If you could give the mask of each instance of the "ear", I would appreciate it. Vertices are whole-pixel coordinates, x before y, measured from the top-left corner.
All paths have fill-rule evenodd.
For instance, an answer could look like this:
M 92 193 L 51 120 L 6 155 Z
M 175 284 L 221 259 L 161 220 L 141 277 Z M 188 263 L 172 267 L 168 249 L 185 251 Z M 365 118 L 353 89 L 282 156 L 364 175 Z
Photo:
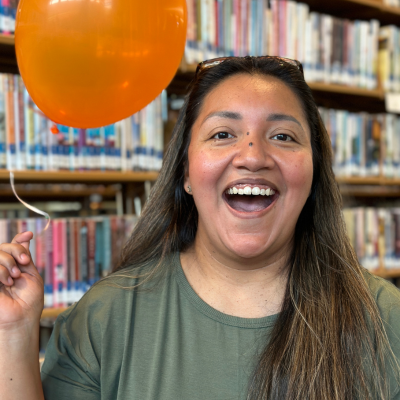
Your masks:
M 189 175 L 189 171 L 188 162 L 185 162 L 184 167 L 184 190 L 189 194 L 193 194 L 189 191 L 189 187 L 191 187 L 190 179 Z

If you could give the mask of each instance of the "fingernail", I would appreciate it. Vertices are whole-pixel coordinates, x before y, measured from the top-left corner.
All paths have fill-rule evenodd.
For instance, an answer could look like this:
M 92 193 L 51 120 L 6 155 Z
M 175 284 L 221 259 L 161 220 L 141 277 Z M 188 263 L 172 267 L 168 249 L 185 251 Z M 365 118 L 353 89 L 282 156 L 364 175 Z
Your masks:
M 13 280 L 10 276 L 8 279 L 8 282 L 11 286 L 13 284 Z
M 13 267 L 12 270 L 12 272 L 15 276 L 18 272 L 19 274 L 19 269 L 17 267 Z
M 21 254 L 20 258 L 22 258 L 20 259 L 24 261 L 28 259 L 28 258 L 25 254 Z

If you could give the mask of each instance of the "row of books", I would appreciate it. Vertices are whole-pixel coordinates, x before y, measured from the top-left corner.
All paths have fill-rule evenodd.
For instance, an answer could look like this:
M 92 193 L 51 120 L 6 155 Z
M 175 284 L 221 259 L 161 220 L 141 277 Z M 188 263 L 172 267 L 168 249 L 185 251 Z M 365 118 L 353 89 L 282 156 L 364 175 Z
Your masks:
M 19 0 L 0 0 L 0 33 L 8 35 L 15 33 L 16 15 Z
M 117 261 L 124 244 L 129 237 L 137 221 L 137 217 L 133 215 L 123 216 L 99 216 L 87 218 L 64 218 L 52 220 L 48 229 L 42 232 L 48 220 L 41 218 L 13 219 L 0 219 L 0 243 L 10 242 L 17 233 L 28 230 L 34 232 L 34 237 L 30 247 L 31 254 L 36 266 L 44 281 L 45 287 L 45 307 L 65 307 L 79 300 L 89 287 L 102 277 L 108 275 Z
M 383 4 L 394 7 L 400 7 L 400 0 L 383 0 Z
M 128 118 L 111 125 L 94 129 L 78 129 L 55 124 L 51 121 L 39 110 L 30 97 L 20 76 L 9 74 L 0 74 L 0 168 L 6 168 L 10 170 L 113 170 L 117 171 L 142 170 L 160 170 L 162 162 L 164 142 L 163 123 L 167 117 L 165 91 L 151 103 L 142 110 Z
M 393 114 L 369 114 L 365 112 L 355 113 L 344 110 L 340 110 L 320 108 L 320 113 L 331 139 L 334 156 L 334 170 L 337 176 L 341 177 L 356 176 L 383 176 L 389 178 L 400 178 L 400 117 Z
M 364 21 L 343 19 L 315 12 L 310 12 L 309 5 L 289 0 L 188 0 L 188 25 L 187 44 L 185 54 L 188 63 L 194 63 L 207 59 L 221 56 L 270 55 L 277 55 L 299 60 L 303 64 L 306 80 L 344 84 L 372 89 L 377 87 L 377 66 L 380 25 L 377 20 Z
M 344 218 L 350 240 L 356 252 L 360 262 L 366 269 L 373 270 L 383 266 L 387 269 L 393 269 L 400 268 L 400 208 L 388 208 L 357 207 L 343 209 Z

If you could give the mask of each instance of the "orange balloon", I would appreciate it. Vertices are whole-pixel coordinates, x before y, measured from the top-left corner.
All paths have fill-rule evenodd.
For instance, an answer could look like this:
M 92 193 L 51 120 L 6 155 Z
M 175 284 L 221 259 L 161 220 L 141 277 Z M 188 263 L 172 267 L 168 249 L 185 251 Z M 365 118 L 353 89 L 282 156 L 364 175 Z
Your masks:
M 21 0 L 17 12 L 15 42 L 17 59 L 20 72 L 27 89 L 34 102 L 45 115 L 56 123 L 79 128 L 90 128 L 104 126 L 130 116 L 151 102 L 171 81 L 179 65 L 184 52 L 187 20 L 186 0 Z

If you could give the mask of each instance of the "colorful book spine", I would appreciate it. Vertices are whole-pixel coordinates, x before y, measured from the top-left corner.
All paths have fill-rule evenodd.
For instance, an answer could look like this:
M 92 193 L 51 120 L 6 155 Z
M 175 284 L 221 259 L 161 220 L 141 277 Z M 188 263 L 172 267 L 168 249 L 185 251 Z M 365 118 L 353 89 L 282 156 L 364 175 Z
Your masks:
M 216 1 L 188 0 L 189 19 L 187 41 L 185 53 L 188 63 L 195 63 L 218 56 L 275 55 L 297 59 L 303 63 L 306 79 L 312 81 L 331 82 L 373 89 L 377 87 L 377 69 L 379 25 L 378 20 L 360 21 L 352 21 L 310 11 L 307 5 L 293 0 L 236 0 Z M 397 50 L 400 47 L 397 41 Z
M 352 245 L 356 252 L 361 264 L 366 268 L 372 271 L 383 267 L 388 270 L 400 268 L 400 209 L 396 207 L 389 207 L 387 208 L 358 207 L 354 208 L 344 208 L 343 213 L 349 238 Z
M 162 94 L 144 109 L 126 119 L 109 126 L 89 129 L 79 129 L 55 124 L 48 119 L 33 102 L 26 89 L 20 76 L 8 74 L 0 74 L 0 168 L 23 170 L 27 169 L 42 170 L 105 170 L 120 171 L 145 170 L 151 171 L 160 170 L 163 147 L 163 123 L 167 115 L 166 109 L 167 105 L 166 94 Z M 158 109 L 160 101 L 163 108 L 162 114 Z
M 400 178 L 400 116 L 393 114 L 382 114 L 352 113 L 348 111 L 320 108 L 321 115 L 330 137 L 334 156 L 334 170 L 337 176 L 383 176 L 387 178 Z

